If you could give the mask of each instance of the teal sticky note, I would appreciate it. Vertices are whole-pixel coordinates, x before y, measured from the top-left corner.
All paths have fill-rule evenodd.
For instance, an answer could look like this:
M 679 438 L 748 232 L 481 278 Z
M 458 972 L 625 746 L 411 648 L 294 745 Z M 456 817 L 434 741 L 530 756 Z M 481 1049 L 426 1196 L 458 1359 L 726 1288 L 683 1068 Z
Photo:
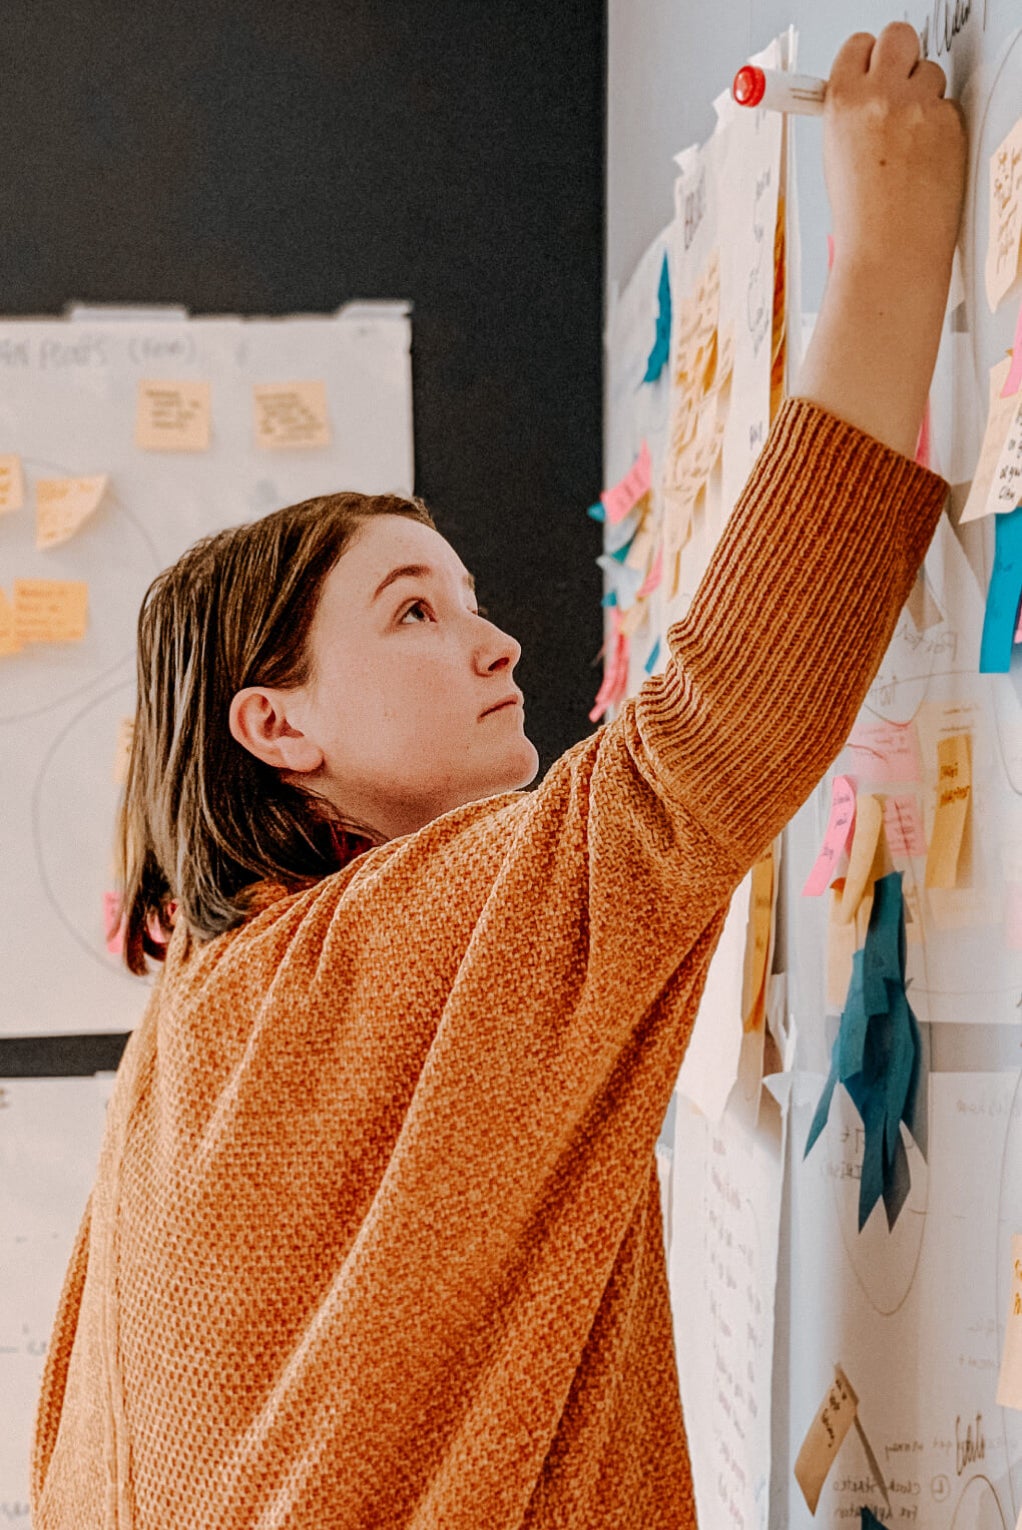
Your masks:
M 645 663 L 644 668 L 647 675 L 651 675 L 658 661 L 662 641 L 658 638 L 648 658 Z
M 981 643 L 979 673 L 1008 673 L 1020 601 L 1022 597 L 1022 506 L 1007 513 L 995 515 L 995 547 L 993 568 L 988 590 Z
M 658 312 L 654 342 L 648 357 L 646 372 L 643 378 L 644 383 L 654 382 L 658 379 L 668 358 L 670 342 L 671 318 L 671 299 L 668 256 L 664 253 L 658 288 Z
M 611 607 L 617 605 L 617 594 L 615 590 L 610 590 L 602 597 L 601 604 L 604 607 Z
M 838 1081 L 835 1067 L 832 1065 L 812 1121 L 803 1155 L 803 1159 L 807 1156 L 824 1129 L 828 1118 L 834 1090 Z
M 883 1524 L 866 1506 L 862 1506 L 861 1511 L 861 1521 L 860 1530 L 887 1530 Z
M 903 961 L 900 946 L 902 915 L 901 873 L 895 872 L 878 879 L 874 884 L 874 897 L 864 949 L 864 984 L 867 1010 L 871 1014 L 885 1012 L 888 1006 L 886 983 L 893 983 L 900 986 L 902 982 Z
M 852 974 L 835 1045 L 836 1070 L 839 1080 L 844 1081 L 862 1071 L 869 1023 L 869 1016 L 866 1010 L 863 977 L 865 951 L 856 951 L 852 959 Z
M 599 500 L 587 509 L 587 515 L 595 521 L 600 523 L 604 523 L 606 519 L 606 511 L 602 501 Z

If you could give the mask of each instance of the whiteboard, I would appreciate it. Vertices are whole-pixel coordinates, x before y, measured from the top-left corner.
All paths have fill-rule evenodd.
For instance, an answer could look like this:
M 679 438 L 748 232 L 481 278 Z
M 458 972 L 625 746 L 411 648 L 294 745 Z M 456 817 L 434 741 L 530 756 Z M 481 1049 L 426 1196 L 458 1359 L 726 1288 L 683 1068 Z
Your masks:
M 25 478 L 25 508 L 0 515 L 0 585 L 10 597 L 13 579 L 83 580 L 88 584 L 89 626 L 81 643 L 33 644 L 0 660 L 0 972 L 0 1034 L 21 1036 L 126 1031 L 136 1025 L 146 998 L 146 981 L 132 977 L 106 949 L 103 894 L 112 890 L 113 833 L 121 788 L 113 777 L 118 724 L 134 707 L 134 636 L 139 604 L 152 578 L 199 537 L 317 494 L 346 490 L 408 494 L 414 487 L 409 307 L 403 303 L 349 304 L 334 315 L 260 319 L 85 311 L 69 318 L 0 320 L 0 454 L 19 454 Z M 210 384 L 211 443 L 206 451 L 142 451 L 134 443 L 139 382 L 191 379 Z M 270 450 L 255 445 L 253 386 L 305 380 L 325 384 L 330 445 Z M 70 540 L 42 551 L 35 546 L 34 488 L 39 479 L 109 474 L 109 485 L 97 511 Z

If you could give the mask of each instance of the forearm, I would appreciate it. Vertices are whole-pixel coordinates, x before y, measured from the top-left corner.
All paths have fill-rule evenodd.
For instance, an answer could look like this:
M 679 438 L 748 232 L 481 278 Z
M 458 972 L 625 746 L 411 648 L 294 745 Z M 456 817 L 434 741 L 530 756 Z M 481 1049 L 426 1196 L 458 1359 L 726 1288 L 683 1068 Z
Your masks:
M 889 264 L 834 261 L 818 320 L 793 392 L 908 457 L 913 458 L 938 350 L 950 279 L 950 260 L 945 273 L 928 272 L 925 282 L 892 272 Z

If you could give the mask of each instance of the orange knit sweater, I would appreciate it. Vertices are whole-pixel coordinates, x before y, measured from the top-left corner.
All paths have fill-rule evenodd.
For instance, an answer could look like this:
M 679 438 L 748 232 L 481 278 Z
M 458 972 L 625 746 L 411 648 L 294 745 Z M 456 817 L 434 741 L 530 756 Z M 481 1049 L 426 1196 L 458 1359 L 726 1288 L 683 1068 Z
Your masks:
M 60 1297 L 36 1419 L 31 1486 L 34 1530 L 661 1530 L 696 1523 L 674 1357 L 654 1148 L 732 890 L 821 776 L 847 736 L 937 522 L 947 489 L 942 480 L 810 404 L 787 400 L 687 617 L 669 630 L 670 661 L 615 718 L 565 752 L 536 789 L 482 799 L 371 851 L 301 895 L 272 888 L 245 926 L 201 946 L 178 928 L 160 981 L 118 1069 L 99 1166 Z

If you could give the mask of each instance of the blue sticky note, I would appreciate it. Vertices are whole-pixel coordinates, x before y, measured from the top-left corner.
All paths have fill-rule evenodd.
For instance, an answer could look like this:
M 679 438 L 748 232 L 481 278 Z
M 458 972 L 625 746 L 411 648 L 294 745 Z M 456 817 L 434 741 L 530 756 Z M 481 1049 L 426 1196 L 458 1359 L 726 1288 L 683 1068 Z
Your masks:
M 670 342 L 671 318 L 671 299 L 668 258 L 665 252 L 658 287 L 658 313 L 654 343 L 648 357 L 646 373 L 643 378 L 644 383 L 654 382 L 658 379 L 668 358 Z
M 995 515 L 995 548 L 993 569 L 988 590 L 980 652 L 979 673 L 1008 673 L 1020 600 L 1022 596 L 1022 506 L 1007 513 Z
M 606 509 L 600 499 L 587 509 L 587 515 L 595 521 L 600 523 L 604 523 L 606 519 Z
M 863 978 L 864 951 L 856 951 L 852 959 L 852 974 L 835 1045 L 836 1070 L 839 1080 L 844 1081 L 862 1070 L 869 1022 L 869 1015 L 866 1008 Z
M 867 1011 L 872 1014 L 884 1012 L 888 1009 L 886 982 L 902 985 L 903 958 L 900 947 L 902 919 L 901 873 L 893 873 L 876 880 L 874 887 L 874 898 L 864 950 L 864 983 Z
M 872 1513 L 868 1507 L 862 1505 L 861 1512 L 861 1521 L 860 1530 L 886 1530 L 886 1528 L 880 1520 Z
M 893 1230 L 897 1218 L 903 1209 L 909 1194 L 911 1182 L 908 1158 L 900 1132 L 897 1138 L 893 1157 L 889 1159 L 885 1168 L 883 1194 L 883 1199 L 889 1230 Z
M 662 641 L 658 638 L 644 666 L 645 671 L 647 675 L 651 675 L 658 661 Z
M 812 1148 L 824 1129 L 828 1118 L 834 1090 L 838 1081 L 836 1069 L 833 1063 L 828 1076 L 809 1130 L 803 1158 L 807 1157 Z
M 617 605 L 617 594 L 615 590 L 610 590 L 602 597 L 601 604 L 604 607 L 611 607 Z

